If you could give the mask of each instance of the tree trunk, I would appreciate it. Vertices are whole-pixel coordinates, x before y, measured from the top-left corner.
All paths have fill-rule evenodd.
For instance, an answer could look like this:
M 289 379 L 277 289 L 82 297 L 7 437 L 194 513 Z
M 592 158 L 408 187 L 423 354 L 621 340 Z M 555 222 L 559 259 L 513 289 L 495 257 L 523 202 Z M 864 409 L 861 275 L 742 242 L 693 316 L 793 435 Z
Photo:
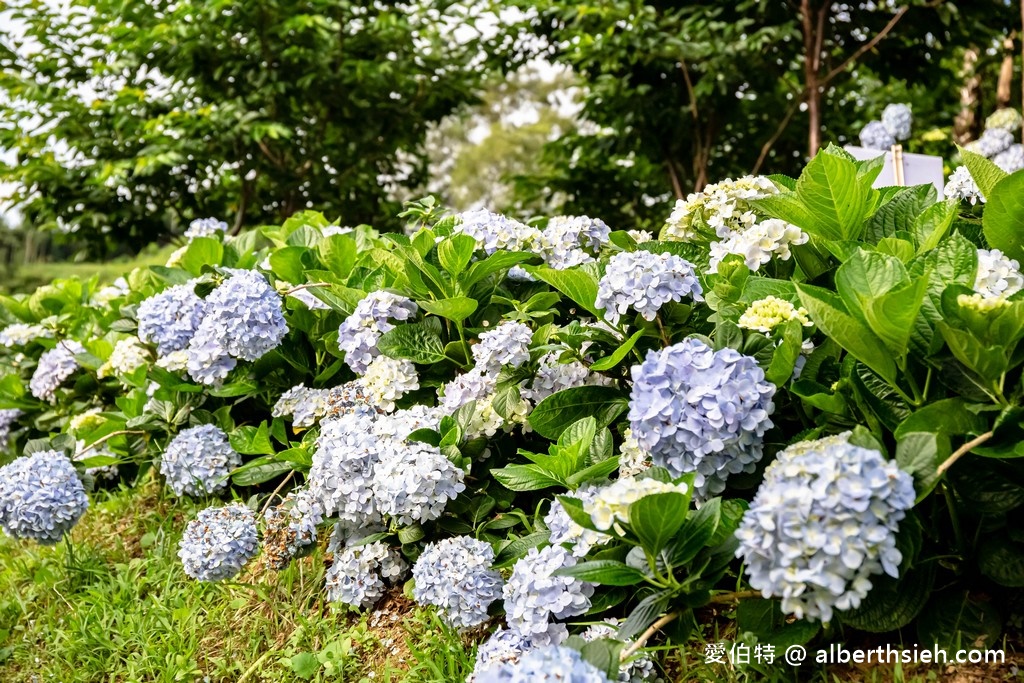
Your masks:
M 814 9 L 810 0 L 801 0 L 800 10 L 804 47 L 804 93 L 808 114 L 808 157 L 815 156 L 821 145 L 821 108 L 822 86 L 820 72 L 825 23 L 830 7 L 828 3 L 819 9 Z
M 997 108 L 1009 107 L 1011 101 L 1014 61 L 1014 42 L 1012 36 L 1005 39 L 1003 43 L 1004 53 L 997 85 Z
M 977 109 L 980 92 L 980 80 L 976 69 L 979 56 L 977 47 L 972 46 L 964 52 L 962 75 L 963 82 L 960 93 L 960 100 L 961 108 L 954 120 L 953 138 L 956 143 L 961 145 L 974 139 L 977 126 Z

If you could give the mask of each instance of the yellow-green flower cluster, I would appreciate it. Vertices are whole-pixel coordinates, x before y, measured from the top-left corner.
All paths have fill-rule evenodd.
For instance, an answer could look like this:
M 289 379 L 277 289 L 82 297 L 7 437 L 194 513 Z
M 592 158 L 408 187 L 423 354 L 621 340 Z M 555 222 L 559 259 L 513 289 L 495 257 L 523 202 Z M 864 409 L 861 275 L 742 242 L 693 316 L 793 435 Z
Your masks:
M 978 293 L 968 295 L 963 293 L 957 297 L 957 302 L 961 307 L 968 308 L 981 313 L 987 313 L 1001 310 L 1009 306 L 1009 301 L 1003 297 L 987 297 Z
M 738 320 L 738 327 L 768 333 L 777 326 L 791 320 L 796 320 L 805 326 L 811 326 L 812 324 L 805 309 L 796 307 L 788 301 L 771 295 L 763 299 L 753 302 L 744 312 Z

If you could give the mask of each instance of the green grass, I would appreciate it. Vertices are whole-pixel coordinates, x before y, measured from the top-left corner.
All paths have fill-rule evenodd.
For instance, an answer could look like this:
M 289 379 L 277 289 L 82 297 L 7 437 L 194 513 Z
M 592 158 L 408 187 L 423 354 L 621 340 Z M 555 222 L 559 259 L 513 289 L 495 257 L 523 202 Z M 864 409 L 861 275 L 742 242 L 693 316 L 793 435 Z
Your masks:
M 39 286 L 46 284 L 57 278 L 77 277 L 84 280 L 97 274 L 101 283 L 108 284 L 117 278 L 126 274 L 135 268 L 152 265 L 163 265 L 177 246 L 167 245 L 159 248 L 154 247 L 148 248 L 132 259 L 117 259 L 105 262 L 41 262 L 17 265 L 9 272 L 0 272 L 0 290 L 12 292 L 30 292 Z

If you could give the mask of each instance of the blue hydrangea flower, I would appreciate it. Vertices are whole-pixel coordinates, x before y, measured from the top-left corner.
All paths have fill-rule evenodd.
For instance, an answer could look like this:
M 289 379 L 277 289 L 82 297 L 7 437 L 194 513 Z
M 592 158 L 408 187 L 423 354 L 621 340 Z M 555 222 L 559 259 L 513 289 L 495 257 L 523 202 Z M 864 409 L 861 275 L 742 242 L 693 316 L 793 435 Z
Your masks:
M 89 504 L 84 487 L 69 459 L 60 451 L 49 450 L 18 458 L 0 469 L 0 526 L 8 536 L 20 539 L 31 539 L 45 545 L 55 545 L 78 521 L 87 509 Z
M 385 580 L 392 584 L 397 583 L 405 573 L 407 566 L 400 554 L 379 540 L 368 544 L 348 546 L 337 553 L 326 575 L 326 587 L 328 600 L 359 608 L 369 608 L 382 597 L 386 589 Z
M 830 622 L 834 611 L 856 608 L 872 587 L 871 577 L 883 572 L 897 579 L 902 556 L 895 543 L 898 526 L 915 499 L 912 478 L 877 451 L 850 444 L 850 432 L 813 441 L 800 442 L 785 449 L 766 470 L 765 477 L 735 535 L 741 542 L 736 554 L 744 559 L 750 585 L 768 597 L 782 598 L 782 610 L 799 618 Z
M 221 237 L 228 227 L 228 223 L 212 217 L 198 219 L 191 221 L 189 228 L 185 231 L 184 236 L 191 241 L 195 237 Z
M 266 565 L 275 570 L 283 570 L 300 551 L 316 542 L 317 536 L 317 526 L 325 519 L 322 506 L 317 498 L 307 487 L 290 492 L 282 503 L 266 512 L 264 516 L 266 524 L 263 536 L 263 554 Z
M 548 353 L 540 359 L 536 374 L 528 388 L 522 388 L 522 397 L 536 403 L 553 394 L 568 388 L 591 385 L 613 385 L 613 380 L 597 373 L 591 372 L 587 366 L 575 359 L 565 362 L 561 361 L 562 351 L 553 351 Z
M 862 128 L 859 134 L 861 146 L 868 149 L 883 151 L 888 151 L 896 142 L 895 138 L 881 121 L 871 121 Z
M 538 647 L 527 652 L 515 663 L 498 664 L 476 672 L 475 679 L 476 683 L 611 683 L 608 678 L 602 671 L 583 659 L 579 651 L 560 645 Z
M 607 320 L 614 324 L 632 307 L 647 320 L 653 320 L 662 306 L 670 301 L 681 301 L 685 296 L 697 301 L 702 301 L 702 289 L 696 277 L 693 264 L 677 256 L 666 253 L 657 254 L 645 251 L 619 252 L 611 258 L 599 283 L 595 306 L 599 309 L 604 309 Z
M 503 581 L 499 572 L 490 568 L 495 556 L 491 544 L 466 536 L 460 536 L 428 544 L 411 569 L 415 584 L 412 596 L 418 604 L 438 607 L 444 620 L 452 626 L 464 629 L 473 627 L 485 622 L 488 618 L 487 610 L 490 604 L 501 597 Z
M 325 514 L 334 516 L 354 527 L 362 526 L 379 520 L 373 493 L 374 470 L 386 442 L 373 434 L 373 414 L 364 410 L 325 419 L 321 423 L 321 429 L 308 478 L 310 488 L 323 507 Z
M 189 344 L 205 313 L 205 302 L 194 293 L 195 280 L 193 280 L 183 284 L 173 286 L 141 302 L 137 310 L 138 324 L 138 336 L 145 342 L 155 344 L 159 355 L 164 356 L 176 351 L 184 350 Z
M 999 153 L 993 158 L 993 162 L 1004 171 L 1008 173 L 1013 173 L 1024 168 L 1024 145 L 1018 143 L 1010 146 L 1005 150 Z
M 392 517 L 401 525 L 430 521 L 439 518 L 448 502 L 455 499 L 465 488 L 463 470 L 450 461 L 437 447 L 421 442 L 405 444 L 392 440 L 383 444 L 379 462 L 374 466 L 372 487 L 375 506 L 380 513 Z
M 551 507 L 544 520 L 550 532 L 549 540 L 553 544 L 558 545 L 569 544 L 572 555 L 576 557 L 582 557 L 588 554 L 593 546 L 603 544 L 612 539 L 610 535 L 585 528 L 573 521 L 560 501 L 556 498 L 551 501 Z M 575 498 L 585 503 L 592 501 L 601 491 L 596 485 L 583 485 L 569 497 Z
M 258 550 L 258 538 L 255 514 L 243 505 L 236 503 L 221 507 L 210 507 L 199 512 L 196 518 L 187 525 L 179 547 L 178 556 L 187 575 L 200 581 L 211 582 L 229 579 L 237 575 Z
M 534 248 L 540 237 L 540 230 L 510 218 L 482 209 L 476 209 L 463 212 L 457 216 L 457 222 L 453 229 L 454 232 L 469 235 L 477 241 L 479 247 L 489 255 L 499 250 L 516 251 L 528 251 Z
M 1015 140 L 1013 133 L 1003 129 L 986 129 L 976 142 L 977 151 L 982 155 L 991 158 L 1009 149 Z
M 609 239 L 611 231 L 608 225 L 599 219 L 592 219 L 586 216 L 555 216 L 549 220 L 539 239 L 539 251 L 547 265 L 555 269 L 562 270 L 595 260 L 594 256 Z
M 554 619 L 563 619 L 585 613 L 591 606 L 590 598 L 594 592 L 594 585 L 572 577 L 554 576 L 554 572 L 564 567 L 574 566 L 578 560 L 560 546 L 548 546 L 542 549 L 531 548 L 526 556 L 515 563 L 512 573 L 503 590 L 504 602 L 509 628 L 541 645 L 549 631 L 549 620 Z
M 10 434 L 13 426 L 21 415 L 22 411 L 15 409 L 4 409 L 0 411 L 0 451 L 6 451 L 9 445 Z
M 887 131 L 898 141 L 906 140 L 910 137 L 912 122 L 912 113 L 910 108 L 907 104 L 894 103 L 886 106 L 882 113 L 881 120 Z
M 497 374 L 486 373 L 482 368 L 476 367 L 469 371 L 457 376 L 443 387 L 442 394 L 439 399 L 441 408 L 447 413 L 451 413 L 471 401 L 480 401 L 494 393 L 497 383 Z
M 633 437 L 642 448 L 651 454 L 654 464 L 667 468 L 675 476 L 695 471 L 695 492 L 698 498 L 705 498 L 723 491 L 729 474 L 753 471 L 762 454 L 762 435 L 774 425 L 769 418 L 774 409 L 772 400 L 775 390 L 753 358 L 745 356 L 730 348 L 715 351 L 698 339 L 689 338 L 680 343 L 648 354 L 643 364 L 632 368 L 633 385 L 628 416 Z
M 211 326 L 202 326 L 192 338 L 186 351 L 185 365 L 190 377 L 197 382 L 208 385 L 219 385 L 236 366 L 237 362 L 222 345 L 221 335 L 218 330 Z
M 617 683 L 664 683 L 664 679 L 659 676 L 651 655 L 643 654 L 621 663 Z M 609 639 L 618 640 L 617 634 L 620 623 L 618 619 L 610 618 L 602 622 L 591 626 L 579 635 L 587 642 L 602 639 Z M 633 641 L 626 641 L 627 645 Z
M 63 340 L 54 348 L 43 353 L 31 378 L 29 386 L 31 394 L 38 399 L 54 403 L 56 389 L 77 370 L 79 366 L 75 356 L 86 351 L 84 347 L 78 342 L 73 340 Z
M 182 430 L 171 442 L 161 456 L 160 471 L 176 495 L 202 496 L 221 490 L 227 486 L 227 478 L 233 469 L 241 465 L 241 457 L 231 446 L 224 431 L 214 425 L 206 424 Z
M 496 374 L 503 366 L 519 367 L 530 359 L 529 348 L 532 339 L 533 331 L 527 324 L 511 321 L 503 321 L 494 329 L 481 333 L 479 343 L 472 346 L 472 352 L 476 367 L 484 374 Z
M 376 291 L 369 294 L 358 303 L 353 313 L 340 325 L 338 342 L 340 350 L 345 352 L 345 361 L 354 372 L 361 374 L 365 372 L 372 360 L 378 356 L 377 343 L 381 335 L 393 329 L 392 319 L 402 321 L 412 318 L 418 312 L 418 306 L 409 298 L 384 291 Z

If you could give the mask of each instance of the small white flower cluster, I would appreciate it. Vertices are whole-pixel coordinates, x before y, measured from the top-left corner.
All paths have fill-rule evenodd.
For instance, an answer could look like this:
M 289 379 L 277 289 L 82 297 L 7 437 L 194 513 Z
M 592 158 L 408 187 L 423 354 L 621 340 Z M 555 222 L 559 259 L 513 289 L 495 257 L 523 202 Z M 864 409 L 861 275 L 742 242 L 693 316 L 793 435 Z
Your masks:
M 644 653 L 621 664 L 617 683 L 664 683 L 664 679 L 659 676 L 652 658 Z M 603 623 L 593 624 L 580 635 L 586 641 L 592 641 L 602 639 L 609 639 L 618 640 L 617 633 L 620 622 L 614 618 L 608 618 Z M 633 641 L 625 641 L 627 645 Z
M 206 424 L 182 430 L 171 442 L 161 456 L 160 471 L 176 495 L 202 496 L 224 489 L 227 485 L 227 479 L 233 469 L 241 464 L 241 457 L 231 446 L 224 431 L 214 425 Z
M 418 312 L 418 306 L 408 298 L 385 291 L 376 291 L 370 293 L 358 303 L 353 313 L 340 325 L 338 342 L 340 350 L 345 351 L 345 361 L 353 371 L 359 374 L 364 373 L 373 359 L 379 355 L 377 343 L 381 336 L 395 327 L 390 321 L 392 319 L 402 321 L 410 319 Z
M 731 233 L 722 240 L 710 243 L 710 272 L 717 272 L 718 265 L 730 254 L 740 255 L 749 269 L 755 271 L 775 257 L 787 261 L 791 255 L 791 246 L 806 244 L 809 240 L 809 236 L 797 227 L 780 219 L 767 219 L 744 230 Z
M 978 261 L 978 267 L 975 282 L 973 289 L 979 294 L 986 298 L 1007 298 L 1024 288 L 1024 275 L 1022 275 L 1018 261 L 1009 258 L 997 249 L 978 249 L 977 253 Z
M 1010 302 L 1006 298 L 1000 297 L 987 297 L 977 293 L 969 294 L 961 294 L 957 296 L 957 302 L 959 306 L 973 310 L 980 313 L 989 313 L 1002 310 L 1009 306 Z
M 539 361 L 538 369 L 528 388 L 524 388 L 521 393 L 524 399 L 537 403 L 557 392 L 574 387 L 599 385 L 604 386 L 613 384 L 613 380 L 590 370 L 587 366 L 575 359 L 571 359 L 567 362 L 561 362 L 562 351 L 551 351 L 543 356 Z
M 112 375 L 121 377 L 129 375 L 139 368 L 148 365 L 152 360 L 148 349 L 138 337 L 133 336 L 118 341 L 115 345 L 110 356 L 97 373 L 101 377 Z
M 550 532 L 549 540 L 552 544 L 557 545 L 569 544 L 572 555 L 576 557 L 585 557 L 594 546 L 602 545 L 612 539 L 609 535 L 589 529 L 584 528 L 571 519 L 561 502 L 557 498 L 552 500 L 550 509 L 544 520 Z M 594 485 L 584 485 L 568 496 L 580 500 L 585 505 L 594 499 L 601 491 Z
M 283 393 L 272 409 L 271 413 L 272 417 L 284 417 L 291 416 L 293 427 L 304 428 L 313 426 L 327 411 L 328 397 L 331 391 L 327 389 L 312 389 L 300 384 Z
M 378 511 L 393 518 L 403 525 L 429 521 L 439 518 L 448 502 L 455 499 L 465 488 L 463 471 L 448 459 L 437 447 L 419 442 L 404 444 L 391 440 L 386 445 L 373 471 L 373 499 Z
M 458 214 L 454 232 L 468 235 L 476 240 L 479 248 L 484 250 L 486 254 L 490 255 L 498 251 L 529 251 L 539 243 L 541 233 L 538 229 L 502 215 L 493 213 L 484 209 L 475 209 Z
M 374 605 L 383 595 L 386 589 L 385 580 L 392 585 L 398 582 L 407 569 L 407 565 L 398 552 L 388 547 L 385 543 L 378 541 L 371 543 L 346 547 L 338 552 L 326 574 L 326 590 L 328 600 L 359 608 L 368 608 Z
M 14 323 L 0 330 L 0 345 L 8 348 L 24 346 L 39 338 L 53 338 L 53 331 L 39 324 Z
M 62 383 L 72 375 L 80 367 L 75 356 L 87 351 L 78 341 L 68 339 L 58 342 L 56 347 L 43 353 L 31 378 L 29 386 L 31 394 L 38 399 L 53 403 L 56 397 L 55 393 Z
M 187 525 L 179 547 L 178 556 L 187 575 L 200 581 L 213 582 L 229 579 L 237 575 L 258 550 L 258 532 L 254 513 L 243 505 L 237 503 L 219 507 L 207 508 L 199 512 L 196 518 Z
M 619 466 L 619 478 L 634 476 L 650 468 L 653 464 L 651 455 L 634 437 L 631 428 L 627 427 L 623 434 L 623 441 L 620 447 Z
M 562 270 L 593 261 L 595 256 L 608 241 L 611 231 L 608 225 L 599 219 L 592 219 L 586 216 L 555 216 L 550 219 L 546 227 L 540 234 L 537 249 L 547 265 L 557 270 Z
M 383 355 L 375 358 L 368 366 L 365 373 L 358 382 L 363 385 L 371 403 L 379 409 L 385 412 L 392 412 L 395 408 L 395 402 L 410 391 L 418 389 L 420 385 L 414 364 L 408 359 L 394 359 Z
M 31 539 L 45 545 L 55 545 L 78 521 L 88 508 L 89 502 L 83 485 L 69 459 L 60 451 L 46 450 L 18 458 L 0 468 L 0 526 L 8 536 L 20 539 Z
M 578 560 L 560 546 L 548 546 L 542 549 L 531 548 L 526 556 L 517 561 L 503 590 L 506 618 L 509 628 L 538 645 L 552 642 L 551 619 L 559 620 L 583 614 L 591 607 L 590 597 L 594 594 L 594 585 L 572 577 L 554 576 L 554 572 L 564 567 L 574 566 Z
M 789 301 L 769 295 L 769 297 L 752 302 L 738 320 L 737 325 L 741 328 L 753 330 L 768 334 L 777 326 L 791 320 L 798 320 L 802 326 L 810 326 L 814 324 L 809 320 L 807 311 L 803 308 L 797 308 Z
M 953 173 L 948 180 L 944 188 L 943 194 L 948 199 L 955 199 L 959 201 L 968 200 L 973 206 L 979 201 L 985 204 L 986 200 L 981 192 L 966 166 L 959 166 Z
M 680 302 L 687 297 L 695 301 L 702 301 L 702 289 L 696 275 L 694 265 L 679 257 L 668 253 L 655 253 L 644 251 L 616 253 L 609 261 L 604 274 L 599 281 L 595 307 L 605 311 L 605 318 L 614 325 L 632 308 L 649 321 L 653 320 L 662 306 L 670 301 Z
M 449 625 L 462 629 L 473 628 L 488 620 L 488 606 L 501 597 L 503 581 L 500 572 L 491 568 L 495 553 L 489 543 L 466 536 L 459 536 L 428 544 L 413 566 L 412 571 L 414 582 L 413 597 L 418 604 L 438 607 L 442 617 Z
M 664 493 L 674 493 L 685 494 L 689 491 L 686 483 L 672 484 L 649 478 L 627 477 L 602 487 L 588 500 L 584 500 L 584 511 L 590 516 L 594 526 L 603 531 L 613 529 L 618 533 L 623 533 L 620 523 L 629 524 L 630 520 L 629 514 L 630 506 L 640 499 L 649 495 Z
M 227 223 L 221 220 L 214 218 L 203 218 L 191 221 L 189 226 L 184 233 L 184 237 L 190 241 L 195 238 L 200 237 L 222 237 L 228 227 Z
M 762 176 L 746 176 L 735 180 L 729 179 L 706 186 L 702 192 L 692 193 L 684 200 L 677 200 L 673 210 L 662 231 L 661 239 L 688 242 L 696 240 L 708 228 L 720 237 L 751 228 L 758 220 L 749 201 L 776 194 L 780 191 L 771 180 Z
M 282 503 L 266 512 L 264 516 L 266 524 L 263 536 L 263 555 L 265 564 L 270 568 L 276 570 L 283 570 L 300 551 L 316 542 L 317 536 L 317 527 L 324 519 L 323 509 L 316 497 L 307 487 L 290 492 Z
M 503 366 L 519 367 L 528 361 L 530 357 L 529 349 L 533 334 L 532 329 L 527 325 L 513 321 L 503 321 L 494 329 L 481 333 L 479 343 L 473 345 L 472 350 L 476 368 L 485 374 L 497 373 Z
M 411 433 L 420 429 L 437 429 L 443 416 L 439 408 L 418 404 L 406 409 L 402 409 L 390 414 L 379 414 L 373 425 L 373 433 L 380 439 L 389 439 L 401 442 L 406 440 Z
M 96 292 L 91 299 L 91 304 L 95 306 L 109 308 L 110 303 L 116 299 L 130 293 L 130 288 L 128 283 L 124 277 L 118 277 L 112 284 L 104 287 Z

